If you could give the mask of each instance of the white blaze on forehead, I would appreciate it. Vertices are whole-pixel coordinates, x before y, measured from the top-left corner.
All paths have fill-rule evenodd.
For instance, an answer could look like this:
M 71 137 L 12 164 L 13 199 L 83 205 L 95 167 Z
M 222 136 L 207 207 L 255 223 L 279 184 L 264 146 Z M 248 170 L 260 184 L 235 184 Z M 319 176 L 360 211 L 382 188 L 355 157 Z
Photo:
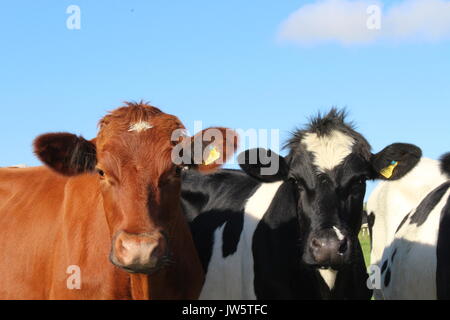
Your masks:
M 321 276 L 331 291 L 334 288 L 337 275 L 337 271 L 332 269 L 319 269 L 319 272 Z
M 131 125 L 128 131 L 131 132 L 140 132 L 145 131 L 149 129 L 153 128 L 153 124 L 152 126 L 149 122 L 144 121 L 140 121 L 140 122 L 135 123 Z
M 331 170 L 342 163 L 347 156 L 352 153 L 352 148 L 355 142 L 353 138 L 337 130 L 328 135 L 319 137 L 316 133 L 306 133 L 302 141 L 305 144 L 308 151 L 314 153 L 314 165 L 318 167 L 320 171 Z
M 333 230 L 334 230 L 339 241 L 342 241 L 344 238 L 345 240 L 345 238 L 341 231 L 335 226 L 333 226 Z

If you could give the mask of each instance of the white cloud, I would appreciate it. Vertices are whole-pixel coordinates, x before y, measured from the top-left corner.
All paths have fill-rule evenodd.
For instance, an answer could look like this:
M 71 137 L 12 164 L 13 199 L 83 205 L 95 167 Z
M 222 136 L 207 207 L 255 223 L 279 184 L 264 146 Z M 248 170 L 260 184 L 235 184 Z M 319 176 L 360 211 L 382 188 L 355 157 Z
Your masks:
M 281 25 L 278 35 L 279 40 L 286 42 L 291 42 L 303 45 L 312 45 L 320 43 L 340 43 L 345 45 L 358 44 L 367 44 L 382 40 L 394 42 L 416 41 L 429 42 L 450 39 L 450 0 L 405 0 L 384 8 L 382 3 L 378 1 L 360 0 L 355 1 L 343 0 L 322 0 L 303 6 L 288 17 Z M 375 17 L 374 12 L 367 9 L 374 5 L 378 6 L 381 10 L 380 29 L 369 29 L 367 25 L 369 19 Z

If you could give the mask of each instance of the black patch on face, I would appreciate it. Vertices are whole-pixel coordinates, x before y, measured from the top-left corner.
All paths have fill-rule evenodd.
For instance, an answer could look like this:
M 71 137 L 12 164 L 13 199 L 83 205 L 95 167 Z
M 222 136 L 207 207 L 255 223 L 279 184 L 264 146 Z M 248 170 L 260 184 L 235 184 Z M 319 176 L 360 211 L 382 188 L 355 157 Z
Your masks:
M 412 215 L 410 220 L 410 224 L 415 224 L 420 227 L 427 219 L 430 213 L 436 206 L 441 200 L 444 195 L 447 191 L 450 186 L 450 182 L 446 182 L 430 193 L 420 204 L 413 215 Z
M 437 268 L 436 273 L 437 295 L 438 300 L 450 300 L 450 231 L 450 198 L 449 198 L 441 214 L 441 219 L 439 227 L 437 246 L 436 250 L 437 254 Z
M 391 279 L 391 271 L 389 267 L 388 269 L 385 276 L 384 281 L 384 286 L 387 287 L 389 286 Z

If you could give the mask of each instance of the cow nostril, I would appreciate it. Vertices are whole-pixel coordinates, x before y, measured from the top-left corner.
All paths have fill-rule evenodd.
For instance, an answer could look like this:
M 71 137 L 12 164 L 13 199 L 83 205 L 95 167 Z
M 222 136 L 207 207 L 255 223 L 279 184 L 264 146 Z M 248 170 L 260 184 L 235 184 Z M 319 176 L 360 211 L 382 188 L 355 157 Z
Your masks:
M 343 255 L 348 249 L 348 243 L 347 239 L 343 239 L 345 240 L 342 240 L 340 247 L 339 245 L 338 253 L 341 255 Z
M 314 248 L 319 249 L 325 246 L 325 243 L 322 241 L 316 238 L 313 238 L 311 242 L 311 246 Z

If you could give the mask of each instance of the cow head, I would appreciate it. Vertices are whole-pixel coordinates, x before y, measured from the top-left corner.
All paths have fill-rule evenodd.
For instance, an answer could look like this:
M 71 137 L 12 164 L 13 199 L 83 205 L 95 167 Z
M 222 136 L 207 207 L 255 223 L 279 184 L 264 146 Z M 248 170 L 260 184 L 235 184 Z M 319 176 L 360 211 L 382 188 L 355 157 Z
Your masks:
M 289 152 L 288 157 L 282 157 L 269 150 L 259 149 L 249 150 L 239 156 L 239 161 L 243 170 L 253 177 L 264 182 L 284 181 L 293 186 L 289 188 L 294 194 L 295 203 L 300 232 L 301 253 L 303 262 L 311 266 L 324 269 L 331 268 L 337 270 L 344 265 L 352 262 L 357 247 L 358 235 L 361 225 L 363 206 L 367 180 L 384 179 L 394 180 L 402 177 L 417 164 L 421 156 L 421 151 L 417 146 L 406 144 L 393 144 L 376 154 L 372 154 L 370 145 L 362 135 L 355 131 L 352 125 L 345 122 L 345 113 L 333 109 L 328 115 L 316 117 L 305 129 L 296 131 L 286 146 Z M 275 174 L 263 174 L 264 170 L 275 166 L 279 167 Z
M 140 103 L 128 103 L 127 105 L 112 112 L 101 120 L 97 137 L 90 141 L 69 133 L 54 133 L 42 135 L 35 140 L 35 153 L 46 165 L 60 174 L 70 176 L 85 174 L 97 175 L 99 190 L 111 236 L 112 245 L 110 259 L 113 264 L 130 272 L 150 274 L 164 266 L 170 259 L 170 240 L 175 235 L 183 217 L 180 207 L 180 172 L 187 167 L 205 171 L 213 170 L 222 164 L 234 153 L 237 146 L 237 137 L 234 131 L 223 128 L 213 128 L 207 129 L 193 137 L 186 136 L 183 124 L 174 116 L 166 114 L 154 107 Z M 192 153 L 195 148 L 199 153 Z

